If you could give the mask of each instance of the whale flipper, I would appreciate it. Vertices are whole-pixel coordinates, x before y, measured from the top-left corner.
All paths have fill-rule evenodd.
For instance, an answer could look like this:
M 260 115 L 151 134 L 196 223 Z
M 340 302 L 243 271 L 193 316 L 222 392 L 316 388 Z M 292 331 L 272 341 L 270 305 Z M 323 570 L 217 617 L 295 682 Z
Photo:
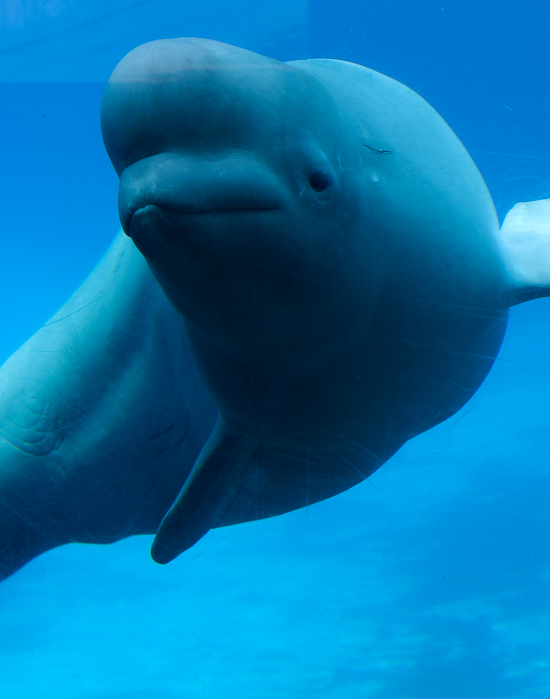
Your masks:
M 518 203 L 507 213 L 501 229 L 501 240 L 502 250 L 508 270 L 511 295 L 510 306 L 536 298 L 550 296 L 550 199 L 535 201 Z
M 220 525 L 221 517 L 238 490 L 246 470 L 249 459 L 258 446 L 257 440 L 233 434 L 220 416 L 213 430 L 175 502 L 163 519 L 158 530 L 151 549 L 151 556 L 158 563 L 167 563 L 192 546 L 212 528 Z

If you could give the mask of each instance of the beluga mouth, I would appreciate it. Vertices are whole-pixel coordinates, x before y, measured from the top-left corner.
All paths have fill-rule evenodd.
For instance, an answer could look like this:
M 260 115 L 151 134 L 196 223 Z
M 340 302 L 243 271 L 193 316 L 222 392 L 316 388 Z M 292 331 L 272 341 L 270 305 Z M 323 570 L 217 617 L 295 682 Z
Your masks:
M 183 234 L 194 227 L 204 225 L 208 221 L 213 225 L 222 225 L 225 217 L 229 218 L 228 225 L 232 225 L 235 217 L 261 214 L 278 211 L 279 207 L 273 206 L 230 208 L 216 208 L 192 210 L 176 209 L 154 203 L 156 204 L 146 204 L 134 210 L 127 210 L 121 214 L 121 224 L 125 233 L 137 243 L 145 237 L 165 237 L 170 232 Z
M 161 153 L 141 160 L 126 167 L 121 174 L 119 193 L 119 215 L 123 229 L 129 236 L 134 217 L 138 212 L 147 209 L 149 215 L 158 217 L 159 222 L 172 227 L 192 225 L 198 217 L 253 214 L 281 209 L 285 198 L 284 189 L 276 175 L 264 164 L 257 162 L 255 158 L 234 154 L 221 160 L 214 160 L 170 153 Z

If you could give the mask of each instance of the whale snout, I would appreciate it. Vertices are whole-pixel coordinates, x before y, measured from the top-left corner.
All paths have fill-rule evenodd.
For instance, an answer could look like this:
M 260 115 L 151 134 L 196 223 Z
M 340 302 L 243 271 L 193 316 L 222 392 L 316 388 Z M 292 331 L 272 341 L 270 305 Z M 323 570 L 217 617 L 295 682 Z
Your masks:
M 163 153 L 136 161 L 121 173 L 119 192 L 119 214 L 123 230 L 132 237 L 132 220 L 136 212 L 148 208 L 162 209 L 165 221 L 173 226 L 190 224 L 193 219 L 203 214 L 235 214 L 241 212 L 270 211 L 284 208 L 286 198 L 284 186 L 266 164 L 258 161 L 252 157 L 235 154 L 218 159 L 207 159 L 202 157 Z

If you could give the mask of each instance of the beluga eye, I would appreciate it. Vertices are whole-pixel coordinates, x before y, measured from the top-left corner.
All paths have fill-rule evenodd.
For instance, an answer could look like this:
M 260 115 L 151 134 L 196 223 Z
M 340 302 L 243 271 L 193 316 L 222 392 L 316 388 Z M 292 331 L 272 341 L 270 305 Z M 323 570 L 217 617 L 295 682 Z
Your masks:
M 313 170 L 309 177 L 309 184 L 313 191 L 320 193 L 325 191 L 333 183 L 333 179 L 331 173 L 327 171 L 317 168 Z

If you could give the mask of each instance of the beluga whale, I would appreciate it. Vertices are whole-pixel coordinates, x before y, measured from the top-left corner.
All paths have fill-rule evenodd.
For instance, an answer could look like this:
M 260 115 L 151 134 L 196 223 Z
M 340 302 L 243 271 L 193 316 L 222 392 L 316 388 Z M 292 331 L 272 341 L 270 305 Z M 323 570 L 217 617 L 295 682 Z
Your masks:
M 504 336 L 509 306 L 550 294 L 550 200 L 522 203 L 513 208 L 500 228 L 488 189 L 467 151 L 447 124 L 418 94 L 392 79 L 362 66 L 326 58 L 283 62 L 205 38 L 152 41 L 131 51 L 116 67 L 106 87 L 101 108 L 101 126 L 106 150 L 120 179 L 119 208 L 122 230 L 102 261 L 70 302 L 5 364 L 0 373 L 0 488 L 2 515 L 0 564 L 5 577 L 43 550 L 71 541 L 106 543 L 132 534 L 155 533 L 151 555 L 164 564 L 195 544 L 209 529 L 278 515 L 332 497 L 367 478 L 410 439 L 452 416 L 472 397 L 491 368 Z

